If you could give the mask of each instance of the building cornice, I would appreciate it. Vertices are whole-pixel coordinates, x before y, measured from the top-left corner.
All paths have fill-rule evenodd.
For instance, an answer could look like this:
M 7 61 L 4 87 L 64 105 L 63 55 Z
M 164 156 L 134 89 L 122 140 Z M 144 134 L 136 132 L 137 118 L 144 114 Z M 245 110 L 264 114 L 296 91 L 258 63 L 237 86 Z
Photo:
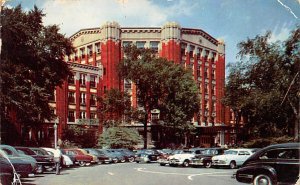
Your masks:
M 218 40 L 212 37 L 212 36 L 200 29 L 184 28 L 182 28 L 181 31 L 182 34 L 187 34 L 200 35 L 208 40 L 212 43 L 217 46 L 218 44 Z
M 90 28 L 86 29 L 82 29 L 77 32 L 71 36 L 70 35 L 70 40 L 72 41 L 79 37 L 79 36 L 89 34 L 97 34 L 101 33 L 101 29 L 99 28 Z

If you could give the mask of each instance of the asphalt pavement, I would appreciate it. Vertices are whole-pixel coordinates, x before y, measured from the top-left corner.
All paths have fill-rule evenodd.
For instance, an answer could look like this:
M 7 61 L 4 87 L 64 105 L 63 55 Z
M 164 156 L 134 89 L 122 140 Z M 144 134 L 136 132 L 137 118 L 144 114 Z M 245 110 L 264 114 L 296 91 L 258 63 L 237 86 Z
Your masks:
M 156 163 L 148 164 L 126 163 L 119 164 L 97 165 L 86 167 L 79 167 L 62 170 L 61 175 L 55 175 L 54 173 L 50 173 L 38 175 L 34 178 L 29 178 L 23 179 L 22 184 L 25 185 L 100 185 L 160 185 L 183 185 L 205 185 L 209 184 L 214 185 L 241 185 L 244 183 L 240 183 L 233 179 L 231 177 L 235 170 L 227 169 L 188 168 L 178 167 L 161 166 Z

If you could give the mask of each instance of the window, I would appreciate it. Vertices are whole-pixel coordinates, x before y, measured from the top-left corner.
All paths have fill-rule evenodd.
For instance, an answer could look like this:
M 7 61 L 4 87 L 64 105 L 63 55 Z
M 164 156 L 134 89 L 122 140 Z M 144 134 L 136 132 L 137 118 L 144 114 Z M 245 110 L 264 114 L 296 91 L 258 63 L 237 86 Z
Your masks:
M 181 56 L 186 56 L 185 50 L 186 50 L 187 45 L 185 44 L 181 44 Z
M 68 75 L 68 83 L 71 84 L 75 84 L 75 80 L 74 75 L 70 75 L 69 77 Z
M 211 75 L 212 79 L 215 79 L 215 70 L 212 70 L 212 74 Z
M 78 59 L 78 57 L 77 52 L 79 51 L 75 50 L 74 54 L 74 58 L 76 62 Z
M 130 41 L 123 41 L 123 47 L 125 47 L 132 44 L 132 42 Z
M 48 98 L 49 101 L 55 101 L 55 92 L 53 91 Z
M 91 57 L 93 54 L 92 45 L 91 45 L 87 47 L 87 51 L 89 56 Z
M 100 47 L 100 43 L 96 43 L 95 46 L 96 53 L 98 56 L 101 52 Z
M 158 52 L 158 46 L 159 42 L 157 41 L 150 41 L 150 48 L 154 50 L 156 52 Z
M 86 94 L 84 93 L 80 93 L 80 103 L 81 105 L 85 105 L 86 103 Z
M 125 81 L 124 85 L 125 83 L 124 87 L 125 85 L 125 89 L 131 89 L 131 82 L 129 80 L 125 80 Z
M 190 46 L 189 57 L 192 58 L 193 58 L 193 54 L 195 47 L 194 46 Z
M 82 111 L 81 113 L 80 111 L 79 119 L 85 119 L 86 117 L 86 112 Z
M 201 55 L 202 51 L 202 49 L 200 48 L 198 48 L 197 59 L 198 60 L 200 60 Z
M 209 53 L 209 51 L 207 49 L 205 52 L 204 60 L 207 61 Z
M 95 94 L 91 94 L 90 105 L 92 106 L 96 106 L 96 95 Z
M 97 116 L 95 112 L 91 112 L 90 115 L 90 119 L 97 119 Z
M 86 75 L 84 74 L 80 74 L 80 80 L 79 78 L 80 85 L 85 86 L 86 80 Z
M 137 48 L 144 48 L 145 47 L 145 43 L 147 42 L 143 41 L 137 41 L 136 44 Z
M 216 57 L 216 53 L 212 52 L 214 53 L 211 55 L 213 55 L 211 60 L 213 64 L 214 62 Z
M 75 122 L 75 115 L 74 111 L 69 111 L 68 114 L 68 121 L 71 122 Z
M 299 150 L 297 149 L 279 149 L 275 150 L 272 150 L 268 151 L 258 158 L 263 159 L 277 159 L 275 158 L 282 159 L 299 159 Z
M 81 48 L 80 50 L 80 54 L 82 59 L 85 58 L 85 48 Z
M 75 93 L 73 92 L 69 92 L 68 95 L 68 102 L 71 103 L 75 103 Z
M 96 76 L 91 75 L 90 78 L 90 87 L 96 87 Z
M 107 68 L 103 67 L 103 75 L 106 75 L 106 69 Z

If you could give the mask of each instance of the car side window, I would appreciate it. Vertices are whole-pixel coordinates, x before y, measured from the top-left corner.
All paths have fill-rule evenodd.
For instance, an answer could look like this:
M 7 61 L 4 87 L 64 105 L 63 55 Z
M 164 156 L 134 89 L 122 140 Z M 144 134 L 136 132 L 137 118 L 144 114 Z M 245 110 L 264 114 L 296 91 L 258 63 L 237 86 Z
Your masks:
M 266 152 L 262 155 L 261 154 L 260 159 L 277 159 L 275 158 L 280 159 L 299 159 L 299 150 L 295 149 L 279 149 L 275 150 L 271 150 Z
M 249 155 L 251 154 L 247 151 L 245 151 L 245 155 Z
M 283 150 L 279 152 L 278 157 L 278 158 L 283 159 L 299 159 L 299 151 L 295 149 L 286 149 L 288 150 Z
M 13 153 L 12 151 L 5 148 L 2 148 L 2 149 L 6 154 L 10 156 L 14 154 Z
M 240 151 L 238 155 L 245 155 L 245 151 Z

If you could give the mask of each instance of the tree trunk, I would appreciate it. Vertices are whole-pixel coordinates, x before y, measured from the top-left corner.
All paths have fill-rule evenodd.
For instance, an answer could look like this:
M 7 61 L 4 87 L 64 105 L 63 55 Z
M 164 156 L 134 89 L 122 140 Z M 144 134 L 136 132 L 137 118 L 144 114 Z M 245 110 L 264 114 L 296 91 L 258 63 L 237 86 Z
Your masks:
M 147 149 L 147 125 L 148 115 L 147 111 L 146 111 L 144 119 L 144 149 Z

